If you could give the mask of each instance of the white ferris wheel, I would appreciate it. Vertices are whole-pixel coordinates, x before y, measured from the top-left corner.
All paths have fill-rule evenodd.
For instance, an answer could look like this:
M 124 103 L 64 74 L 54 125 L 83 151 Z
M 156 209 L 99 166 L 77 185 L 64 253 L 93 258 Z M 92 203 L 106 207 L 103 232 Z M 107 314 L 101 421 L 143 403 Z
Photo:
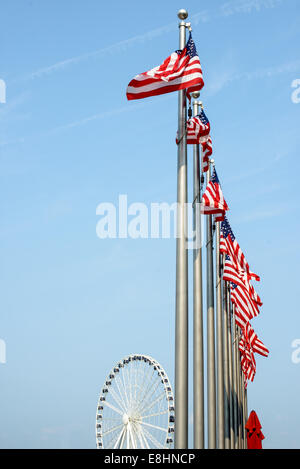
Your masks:
M 151 357 L 139 354 L 134 354 L 126 357 L 115 365 L 107 377 L 99 397 L 96 416 L 96 436 L 97 448 L 106 449 L 168 449 L 173 448 L 175 418 L 174 399 L 170 382 L 164 369 Z

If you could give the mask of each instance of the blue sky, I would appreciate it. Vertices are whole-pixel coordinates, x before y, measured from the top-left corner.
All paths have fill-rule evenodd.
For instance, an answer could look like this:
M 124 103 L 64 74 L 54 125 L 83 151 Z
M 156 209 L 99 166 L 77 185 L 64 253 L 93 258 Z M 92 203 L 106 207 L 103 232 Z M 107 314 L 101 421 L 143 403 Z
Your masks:
M 292 341 L 300 337 L 298 289 L 298 185 L 299 121 L 300 105 L 292 101 L 292 81 L 300 77 L 299 41 L 300 21 L 299 0 L 241 0 L 200 2 L 196 1 L 124 2 L 103 3 L 93 0 L 37 1 L 13 0 L 2 5 L 0 78 L 6 82 L 6 103 L 0 103 L 1 277 L 0 337 L 7 345 L 7 362 L 0 365 L 1 400 L 0 409 L 0 448 L 95 448 L 94 423 L 98 394 L 106 375 L 117 360 L 133 351 L 151 355 L 163 365 L 172 381 L 174 373 L 175 239 L 99 239 L 96 235 L 96 208 L 100 202 L 117 203 L 119 194 L 127 194 L 129 202 L 174 202 L 176 198 L 177 151 L 175 141 L 177 126 L 177 93 L 133 102 L 126 102 L 126 86 L 133 76 L 161 63 L 178 45 L 177 9 L 187 8 L 203 70 L 205 85 L 200 95 L 211 124 L 216 166 L 230 210 L 229 217 L 233 229 L 252 269 L 263 278 L 257 288 L 264 304 L 260 316 L 253 321 L 253 326 L 270 351 L 269 359 L 257 357 L 257 374 L 248 391 L 249 408 L 257 411 L 263 426 L 265 448 L 300 448 L 299 423 L 300 365 L 292 362 Z M 192 154 L 189 150 L 189 181 L 192 181 Z

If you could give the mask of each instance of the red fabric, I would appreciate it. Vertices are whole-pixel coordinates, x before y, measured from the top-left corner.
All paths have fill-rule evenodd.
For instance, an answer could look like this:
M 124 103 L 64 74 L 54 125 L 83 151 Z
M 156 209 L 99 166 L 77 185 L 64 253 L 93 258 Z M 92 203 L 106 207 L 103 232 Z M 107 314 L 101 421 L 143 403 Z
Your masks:
M 247 431 L 247 445 L 248 449 L 262 449 L 262 441 L 265 437 L 261 431 L 261 425 L 259 420 L 255 411 L 252 410 L 250 414 L 247 422 L 245 426 L 245 427 Z

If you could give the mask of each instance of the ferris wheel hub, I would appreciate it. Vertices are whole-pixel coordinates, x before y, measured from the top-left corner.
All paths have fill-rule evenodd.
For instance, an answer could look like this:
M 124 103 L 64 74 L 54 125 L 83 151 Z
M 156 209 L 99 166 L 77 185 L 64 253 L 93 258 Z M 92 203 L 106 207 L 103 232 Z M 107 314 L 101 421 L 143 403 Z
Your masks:
M 123 423 L 124 425 L 128 425 L 129 421 L 129 416 L 126 414 L 124 414 L 122 418 Z

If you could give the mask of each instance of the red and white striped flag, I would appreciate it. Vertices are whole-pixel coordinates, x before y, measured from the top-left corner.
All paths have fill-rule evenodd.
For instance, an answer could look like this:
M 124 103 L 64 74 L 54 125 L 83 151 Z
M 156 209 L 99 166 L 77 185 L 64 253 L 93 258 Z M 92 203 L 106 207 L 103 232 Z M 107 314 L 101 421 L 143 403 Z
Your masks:
M 229 223 L 227 217 L 225 216 L 221 224 L 220 248 L 220 252 L 224 253 L 229 255 L 234 264 L 237 266 L 238 270 L 241 269 L 245 271 L 249 279 L 253 278 L 258 281 L 260 280 L 260 277 L 256 274 L 250 271 L 250 268 L 240 247 L 236 240 Z
M 245 328 L 244 334 L 247 338 L 251 348 L 252 348 L 253 352 L 259 353 L 261 355 L 265 357 L 268 357 L 269 353 L 269 351 L 265 345 L 263 343 L 258 337 L 251 325 L 252 324 L 248 323 Z
M 188 89 L 188 93 L 195 91 L 200 91 L 204 85 L 201 66 L 194 42 L 191 35 L 191 33 L 184 49 L 175 51 L 159 66 L 138 75 L 130 82 L 127 88 L 127 100 L 140 99 L 163 94 L 184 89 Z
M 225 258 L 223 277 L 224 281 L 232 282 L 238 285 L 242 288 L 245 288 L 249 294 L 251 298 L 258 306 L 262 306 L 261 300 L 259 296 L 250 282 L 248 276 L 245 271 L 241 269 L 238 265 L 233 263 L 230 256 L 226 253 Z
M 239 348 L 241 356 L 241 367 L 245 377 L 245 382 L 247 382 L 247 379 L 253 382 L 256 371 L 256 363 L 253 352 L 252 351 L 249 343 L 245 337 L 244 335 L 243 335 L 240 340 L 239 344 Z
M 251 298 L 249 294 L 245 289 L 240 286 L 235 284 L 236 283 L 231 282 L 230 285 L 231 297 L 230 295 L 231 301 L 236 307 L 241 314 L 249 320 L 259 315 L 259 310 L 257 305 Z
M 200 138 L 200 142 L 202 149 L 202 171 L 203 173 L 208 171 L 209 165 L 209 158 L 212 154 L 212 140 L 209 134 L 208 136 L 202 137 Z
M 210 124 L 203 110 L 201 110 L 200 114 L 189 119 L 188 120 L 186 126 L 186 138 L 187 144 L 200 144 L 201 138 L 205 137 L 209 134 L 210 130 Z M 178 135 L 177 131 L 176 140 L 177 145 L 179 142 Z
M 212 175 L 212 176 L 207 186 L 202 198 L 202 203 L 201 212 L 207 215 L 215 215 L 215 220 L 220 221 L 224 220 L 225 213 L 229 208 L 225 200 L 223 195 L 218 177 L 215 168 Z
M 210 124 L 203 110 L 201 110 L 200 114 L 194 117 L 190 118 L 187 122 L 187 144 L 199 144 L 202 136 L 203 137 L 204 137 L 208 135 L 210 131 Z

